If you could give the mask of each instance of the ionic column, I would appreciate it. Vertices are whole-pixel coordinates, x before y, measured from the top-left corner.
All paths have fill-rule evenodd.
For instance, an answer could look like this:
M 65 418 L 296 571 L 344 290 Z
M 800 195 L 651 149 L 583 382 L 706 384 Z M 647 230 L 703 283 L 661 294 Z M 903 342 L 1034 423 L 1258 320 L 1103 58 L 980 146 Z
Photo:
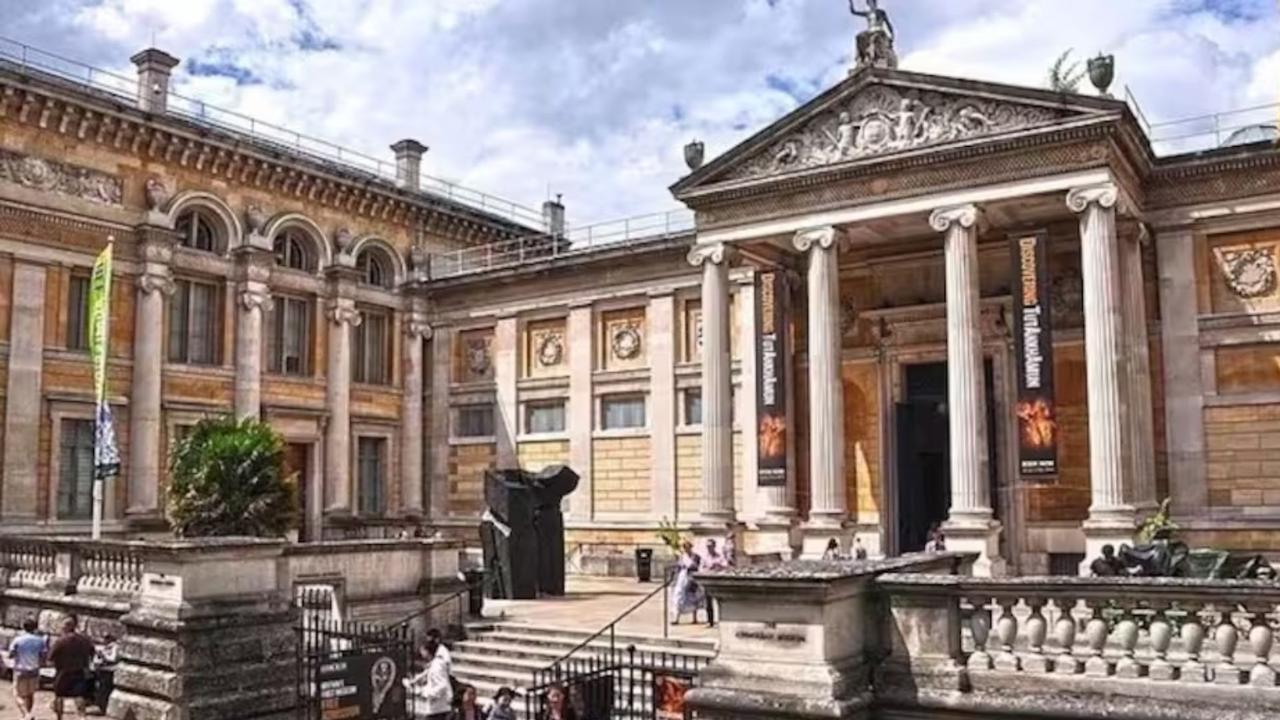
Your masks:
M 268 240 L 256 235 L 247 238 L 246 243 L 233 251 L 238 265 L 237 309 L 235 346 L 234 410 L 238 418 L 258 418 L 261 411 L 263 316 L 272 306 L 269 283 L 273 261 Z
M 1126 370 L 1123 347 L 1126 338 L 1121 308 L 1122 292 L 1114 210 L 1118 195 L 1116 186 L 1108 183 L 1071 190 L 1067 196 L 1067 206 L 1079 215 L 1084 296 L 1089 452 L 1092 502 L 1084 528 L 1086 539 L 1086 563 L 1099 552 L 1102 544 L 1131 540 L 1134 527 L 1134 511 L 1126 500 L 1126 436 L 1124 387 Z
M 981 338 L 977 241 L 978 209 L 971 204 L 935 210 L 928 219 L 933 229 L 944 234 L 947 336 L 948 404 L 951 504 L 945 530 L 950 548 L 977 551 L 981 555 L 973 568 L 976 574 L 1000 574 L 1002 564 L 998 556 L 999 524 L 994 522 L 987 465 L 987 436 L 983 357 Z
M 431 328 L 420 309 L 415 306 L 405 319 L 404 326 L 401 428 L 401 513 L 406 516 L 421 517 L 423 513 L 423 391 L 424 386 L 423 345 L 425 340 L 431 337 Z
M 351 466 L 350 439 L 351 329 L 360 323 L 361 317 L 350 297 L 333 297 L 327 313 L 329 328 L 326 388 L 326 402 L 329 415 L 326 427 L 325 512 L 333 514 L 348 514 L 352 511 L 350 471 Z
M 798 232 L 793 239 L 794 248 L 807 255 L 808 325 L 809 464 L 811 501 L 804 545 L 805 556 L 820 555 L 827 540 L 835 533 L 844 544 L 843 530 L 847 515 L 847 493 L 844 472 L 843 384 L 841 374 L 841 335 L 838 254 L 845 235 L 832 226 Z
M 1118 240 L 1122 263 L 1124 298 L 1122 310 L 1128 349 L 1127 356 L 1127 399 L 1130 409 L 1129 417 L 1130 457 L 1133 481 L 1131 503 L 1138 509 L 1153 510 L 1157 504 L 1155 477 L 1154 437 L 1148 333 L 1145 306 L 1145 284 L 1143 278 L 1142 245 L 1147 236 L 1145 229 L 1140 227 L 1135 237 Z
M 733 248 L 720 244 L 693 247 L 687 258 L 691 264 L 702 267 L 703 277 L 701 292 L 702 340 L 702 462 L 703 504 L 701 521 L 708 526 L 727 526 L 735 521 L 732 455 L 732 432 L 729 294 L 728 269 L 736 254 Z
M 170 266 L 174 243 L 170 234 L 156 230 L 143 231 L 139 249 L 143 264 L 143 270 L 137 281 L 138 292 L 135 313 L 135 334 L 130 406 L 130 422 L 127 515 L 138 518 L 156 517 L 159 513 L 158 498 L 161 461 L 161 404 L 165 299 L 175 291 Z

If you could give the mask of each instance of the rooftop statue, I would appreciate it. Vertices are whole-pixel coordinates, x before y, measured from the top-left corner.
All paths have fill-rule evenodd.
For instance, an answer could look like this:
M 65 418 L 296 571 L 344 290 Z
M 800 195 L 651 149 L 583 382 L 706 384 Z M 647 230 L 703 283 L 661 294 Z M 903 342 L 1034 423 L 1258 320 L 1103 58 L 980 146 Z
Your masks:
M 880 0 L 866 0 L 867 10 L 859 10 L 857 0 L 849 0 L 850 13 L 855 16 L 864 18 L 867 23 L 867 29 L 857 34 L 854 51 L 855 63 L 852 73 L 864 67 L 878 67 L 897 68 L 897 59 L 894 47 L 895 32 L 887 13 L 879 7 Z

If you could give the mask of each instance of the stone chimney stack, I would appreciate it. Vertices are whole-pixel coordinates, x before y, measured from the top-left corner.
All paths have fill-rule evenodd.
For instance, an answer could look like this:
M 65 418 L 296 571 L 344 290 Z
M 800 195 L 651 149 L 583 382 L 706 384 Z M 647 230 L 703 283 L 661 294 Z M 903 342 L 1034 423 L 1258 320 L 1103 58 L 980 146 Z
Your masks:
M 403 139 L 390 146 L 396 156 L 396 168 L 397 184 L 402 188 L 415 191 L 420 189 L 421 182 L 421 160 L 428 147 L 412 139 Z
M 157 114 L 166 112 L 171 71 L 179 63 L 178 59 L 157 48 L 148 48 L 134 55 L 131 60 L 137 68 L 138 78 L 138 107 L 144 111 Z
M 553 236 L 558 237 L 564 236 L 565 230 L 565 208 L 561 201 L 561 195 L 557 194 L 556 199 L 545 201 L 542 206 L 543 221 L 548 233 Z

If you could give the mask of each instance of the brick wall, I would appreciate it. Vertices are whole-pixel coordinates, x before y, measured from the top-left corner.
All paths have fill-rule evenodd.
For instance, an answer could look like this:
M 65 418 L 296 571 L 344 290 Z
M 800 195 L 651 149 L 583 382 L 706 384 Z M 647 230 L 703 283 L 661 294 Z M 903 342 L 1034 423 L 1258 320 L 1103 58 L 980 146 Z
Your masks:
M 483 511 L 483 490 L 484 472 L 492 467 L 495 461 L 496 448 L 493 444 L 477 443 L 450 446 L 447 507 L 450 513 L 456 515 L 472 515 Z
M 648 513 L 651 508 L 651 456 L 650 441 L 648 437 L 625 437 L 621 438 L 600 438 L 593 441 L 594 506 L 598 514 L 620 513 Z
M 1248 406 L 1214 407 L 1204 409 L 1206 441 L 1206 467 L 1209 489 L 1209 504 L 1213 507 L 1269 507 L 1280 509 L 1280 405 L 1252 405 Z
M 676 517 L 687 520 L 695 519 L 701 508 L 702 496 L 702 479 L 701 436 L 697 434 L 683 434 L 676 437 L 676 462 L 677 490 Z
M 518 464 L 522 469 L 536 472 L 550 465 L 559 464 L 568 464 L 569 444 L 564 440 L 552 440 L 548 441 L 526 442 L 520 443 L 517 450 Z

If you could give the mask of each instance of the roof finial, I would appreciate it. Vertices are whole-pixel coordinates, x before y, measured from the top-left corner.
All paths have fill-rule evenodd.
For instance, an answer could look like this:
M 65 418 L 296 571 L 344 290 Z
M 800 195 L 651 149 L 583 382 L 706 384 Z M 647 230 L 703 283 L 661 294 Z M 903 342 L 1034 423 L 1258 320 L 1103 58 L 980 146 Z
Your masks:
M 854 63 L 850 70 L 851 74 L 868 67 L 897 68 L 897 58 L 894 46 L 895 32 L 886 12 L 878 7 L 881 0 L 866 0 L 867 10 L 859 10 L 857 0 L 849 0 L 849 9 L 853 15 L 865 18 L 868 27 L 856 35 L 853 55 Z

